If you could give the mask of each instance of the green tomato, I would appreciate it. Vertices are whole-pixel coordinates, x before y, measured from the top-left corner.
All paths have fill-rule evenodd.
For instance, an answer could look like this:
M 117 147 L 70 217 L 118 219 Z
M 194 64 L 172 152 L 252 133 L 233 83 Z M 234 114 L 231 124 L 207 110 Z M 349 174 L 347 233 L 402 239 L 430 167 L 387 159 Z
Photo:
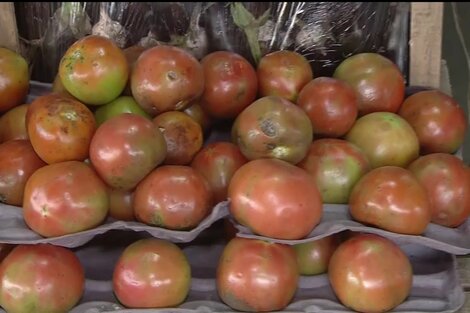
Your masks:
M 140 115 L 149 119 L 152 117 L 144 111 L 131 96 L 122 96 L 109 103 L 99 107 L 95 112 L 95 117 L 97 125 L 101 125 L 105 121 L 113 117 L 123 113 L 132 113 Z

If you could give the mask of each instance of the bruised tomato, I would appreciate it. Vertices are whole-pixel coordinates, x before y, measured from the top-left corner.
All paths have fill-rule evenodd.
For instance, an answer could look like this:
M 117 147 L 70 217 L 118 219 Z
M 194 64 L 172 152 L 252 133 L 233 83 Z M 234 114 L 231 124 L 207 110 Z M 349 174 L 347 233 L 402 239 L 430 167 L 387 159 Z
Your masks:
M 204 134 L 208 132 L 211 127 L 212 123 L 210 116 L 203 110 L 200 104 L 197 101 L 192 103 L 189 107 L 184 110 L 184 114 L 185 113 L 195 120 L 201 127 Z
M 7 311 L 13 313 L 27 312 L 42 313 L 62 313 L 69 312 L 80 300 L 84 292 L 85 280 L 84 270 L 75 254 L 71 251 L 63 247 L 46 244 L 37 244 L 35 245 L 20 245 L 14 248 L 0 265 L 0 305 Z
M 38 169 L 46 165 L 46 163 L 42 161 L 36 153 L 28 140 L 11 140 L 0 145 L 0 201 L 9 205 L 22 206 L 23 200 L 23 196 L 26 183 L 30 176 Z
M 338 237 L 335 235 L 331 235 L 320 239 L 299 244 L 293 245 L 296 255 L 299 272 L 300 274 L 309 276 L 322 274 L 327 272 L 330 259 L 337 247 L 339 243 Z
M 302 169 L 284 161 L 273 159 L 261 159 L 248 162 L 235 172 L 229 185 L 228 196 L 231 200 L 230 207 L 230 212 L 237 222 L 250 228 L 254 233 L 271 238 L 296 240 L 303 238 L 309 234 L 320 221 L 322 214 L 322 200 L 314 178 Z
M 118 220 L 127 221 L 134 221 L 135 219 L 133 205 L 134 191 L 125 191 L 109 189 L 108 191 L 109 197 L 109 215 L 113 218 Z
M 28 134 L 26 128 L 26 124 L 25 120 L 26 118 L 26 114 L 29 104 L 24 104 L 15 107 L 11 109 L 0 117 L 0 143 L 5 142 L 10 140 L 21 139 L 28 139 Z
M 106 186 L 89 166 L 83 162 L 69 161 L 44 166 L 33 173 L 27 182 L 24 193 L 23 210 L 23 216 L 26 223 L 32 230 L 44 237 L 55 237 L 75 233 L 93 228 L 102 223 L 108 214 L 109 202 Z
M 269 312 L 281 310 L 289 304 L 296 292 L 299 279 L 295 253 L 291 246 L 258 240 L 239 238 L 233 238 L 226 246 L 218 262 L 216 284 L 218 293 L 223 302 L 235 310 L 247 312 Z
M 0 113 L 6 112 L 12 108 L 21 104 L 25 101 L 29 88 L 29 71 L 27 62 L 21 55 L 9 49 L 0 47 Z
M 59 66 L 59 73 L 61 81 L 66 90 L 74 97 L 86 104 L 91 105 L 100 105 L 108 103 L 118 97 L 122 92 L 128 79 L 129 69 L 126 59 L 122 51 L 111 39 L 95 35 L 90 35 L 80 39 L 68 48 L 61 60 Z

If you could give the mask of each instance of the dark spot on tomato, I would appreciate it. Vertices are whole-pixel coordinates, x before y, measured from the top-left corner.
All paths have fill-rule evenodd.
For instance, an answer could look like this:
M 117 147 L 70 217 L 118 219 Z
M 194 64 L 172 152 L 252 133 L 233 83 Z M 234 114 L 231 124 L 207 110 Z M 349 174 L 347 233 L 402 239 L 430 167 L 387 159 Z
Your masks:
M 277 134 L 276 128 L 273 122 L 269 119 L 265 119 L 260 122 L 260 127 L 261 131 L 269 137 L 275 137 Z

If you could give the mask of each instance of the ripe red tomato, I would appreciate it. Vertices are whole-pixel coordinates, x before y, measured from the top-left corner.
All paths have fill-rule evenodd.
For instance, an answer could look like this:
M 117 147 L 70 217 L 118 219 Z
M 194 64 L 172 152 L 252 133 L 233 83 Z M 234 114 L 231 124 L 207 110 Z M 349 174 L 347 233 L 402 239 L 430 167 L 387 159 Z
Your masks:
M 321 239 L 304 243 L 294 245 L 293 247 L 296 253 L 298 268 L 300 274 L 309 276 L 322 274 L 327 272 L 330 259 L 337 247 L 339 243 L 338 237 L 335 235 L 331 235 Z
M 121 190 L 131 190 L 135 188 L 140 181 L 156 167 L 163 162 L 167 151 L 164 137 L 157 127 L 151 121 L 144 117 L 136 114 L 128 113 L 123 113 L 104 122 L 97 130 L 91 142 L 90 149 L 90 159 L 94 167 L 100 176 L 111 188 Z
M 365 224 L 372 225 L 382 229 L 401 234 L 419 235 L 424 233 L 431 219 L 431 206 L 425 189 L 409 170 L 400 167 L 390 166 L 386 166 L 380 168 L 374 169 L 363 176 L 355 185 L 350 196 L 349 207 L 351 215 L 354 219 Z
M 214 195 L 214 199 L 216 203 L 227 200 L 227 196 L 228 186 L 233 175 L 240 167 L 248 161 L 241 153 L 237 146 L 229 142 L 216 142 L 208 145 L 201 150 L 194 158 L 191 164 L 191 166 L 205 177 L 209 184 Z
M 89 166 L 82 162 L 68 161 L 44 166 L 32 174 L 25 186 L 23 206 L 23 216 L 26 223 L 32 230 L 44 237 L 55 237 L 87 230 L 95 227 L 102 223 L 108 214 L 109 202 L 106 186 Z
M 346 136 L 346 140 L 354 144 L 366 154 L 372 168 L 377 168 L 383 166 L 395 166 L 406 167 L 419 156 L 419 143 L 418 138 L 412 127 L 403 118 L 396 114 L 387 112 L 374 112 L 366 115 L 358 119 Z
M 363 152 L 353 144 L 341 139 L 330 139 L 326 138 L 317 140 L 312 143 L 306 158 L 297 165 L 312 175 L 315 179 L 322 198 L 323 203 L 329 203 L 344 204 L 348 203 L 350 194 L 353 187 L 360 178 L 370 170 L 369 161 Z
M 127 221 L 134 221 L 135 219 L 133 205 L 134 191 L 125 191 L 110 189 L 108 190 L 109 198 L 109 215 L 113 218 L 118 220 Z
M 184 110 L 184 114 L 185 113 L 195 120 L 201 127 L 204 134 L 208 132 L 211 127 L 212 123 L 210 116 L 203 110 L 200 104 L 197 101 L 192 103 L 189 107 Z
M 27 62 L 21 55 L 9 49 L 0 47 L 0 113 L 5 112 L 18 105 L 19 105 L 25 101 L 29 88 L 29 71 Z
M 334 253 L 330 260 L 328 274 L 331 285 L 336 295 L 345 306 L 355 311 L 377 313 L 391 310 L 406 300 L 410 293 L 413 280 L 413 270 L 407 255 L 393 242 L 383 237 L 372 234 L 359 234 L 341 244 Z
M 182 303 L 186 298 L 189 292 L 191 281 L 191 268 L 185 255 L 181 249 L 173 243 L 159 239 L 153 238 L 139 240 L 127 247 L 121 255 L 115 267 L 113 277 L 113 289 L 116 296 L 121 303 L 126 306 L 132 308 L 149 308 L 174 307 Z
M 256 72 L 252 65 L 243 57 L 235 53 L 227 51 L 216 51 L 205 56 L 201 62 L 204 72 L 205 86 L 201 101 L 201 105 L 207 113 L 216 118 L 234 118 L 256 99 L 258 83 Z
M 90 143 L 96 129 L 96 123 L 93 114 L 85 105 L 78 101 L 68 97 L 58 94 L 48 94 L 37 98 L 31 104 L 28 109 L 26 117 L 26 125 L 31 143 L 36 152 L 45 162 L 49 164 L 75 160 L 82 161 L 88 157 Z
M 320 137 L 340 137 L 346 134 L 355 122 L 358 112 L 357 96 L 353 88 L 344 82 L 333 78 L 325 77 L 319 77 L 308 83 L 301 91 L 297 100 L 297 104 L 306 112 L 311 121 L 314 134 Z
M 23 196 L 26 183 L 30 176 L 38 169 L 46 165 L 46 163 L 42 161 L 36 153 L 28 140 L 11 140 L 0 145 L 0 201 L 9 205 L 22 206 L 23 202 Z
M 166 158 L 163 162 L 164 164 L 173 165 L 186 165 L 190 163 L 198 151 L 202 148 L 203 142 L 203 135 L 201 126 L 193 119 L 188 115 L 183 112 L 175 111 L 169 111 L 156 116 L 153 120 L 154 125 L 161 131 L 165 140 L 167 148 Z
M 283 98 L 292 102 L 296 102 L 298 95 L 304 86 L 313 79 L 313 72 L 309 62 L 304 56 L 296 52 L 287 50 L 283 50 L 270 53 L 262 57 L 258 65 L 257 72 L 259 89 L 258 92 L 260 97 L 269 96 L 278 96 Z
M 102 105 L 110 102 L 119 96 L 124 89 L 128 79 L 129 73 L 129 68 L 125 57 L 121 49 L 110 39 L 100 36 L 94 35 L 90 35 L 80 39 L 70 46 L 62 58 L 59 65 L 59 73 L 62 84 L 69 93 L 80 101 L 90 105 Z
M 133 96 L 145 111 L 153 116 L 166 111 L 181 111 L 188 107 L 192 101 L 197 99 L 202 95 L 204 88 L 204 75 L 202 67 L 198 60 L 185 50 L 176 47 L 163 45 L 151 48 L 143 52 L 137 60 L 134 66 L 131 77 L 131 87 Z
M 352 56 L 344 60 L 337 68 L 334 73 L 333 77 L 346 82 L 356 91 L 358 98 L 358 103 L 359 117 L 374 112 L 389 112 L 396 113 L 399 109 L 404 99 L 405 93 L 405 81 L 403 76 L 398 67 L 390 60 L 376 53 L 361 53 Z
M 134 202 L 134 212 L 137 220 L 147 224 L 174 230 L 187 230 L 195 228 L 206 217 L 210 214 L 213 202 L 213 197 L 209 185 L 202 175 L 189 166 L 166 165 L 157 168 L 146 177 L 137 187 L 135 191 Z
M 313 138 L 313 134 L 311 122 L 305 112 L 300 108 L 294 104 L 282 98 L 274 96 L 269 96 L 258 99 L 245 109 L 237 118 L 232 127 L 232 141 L 238 145 L 243 155 L 251 160 L 263 158 L 275 158 L 283 160 L 293 164 L 300 162 L 306 155 Z
M 243 238 L 233 238 L 226 246 L 219 260 L 216 283 L 218 293 L 223 302 L 235 310 L 250 312 L 278 311 L 287 306 L 292 299 L 296 291 L 299 278 L 295 253 L 291 246 Z
M 254 233 L 264 236 L 273 238 L 294 240 L 303 238 L 309 234 L 320 221 L 322 214 L 322 204 L 321 197 L 314 178 L 302 169 L 284 161 L 273 159 L 261 159 L 246 163 L 235 172 L 229 185 L 228 196 L 231 200 L 230 207 L 230 212 L 237 222 L 250 228 Z
M 435 153 L 455 153 L 463 143 L 468 124 L 464 110 L 453 98 L 437 90 L 431 90 L 429 91 L 421 91 L 407 98 L 400 109 L 399 113 L 414 129 L 418 137 L 422 154 Z
M 68 312 L 78 303 L 84 291 L 85 280 L 83 267 L 73 252 L 63 247 L 43 244 L 35 245 L 19 245 L 13 249 L 0 265 L 0 304 L 7 312 L 33 312 L 37 313 L 60 312 Z
M 0 117 L 0 143 L 5 142 L 10 140 L 21 139 L 28 139 L 28 132 L 27 134 L 25 119 L 28 106 L 27 104 L 23 104 L 15 107 L 6 112 L 5 114 Z
M 424 187 L 430 200 L 431 214 L 431 219 L 433 223 L 449 227 L 456 227 L 462 224 L 470 215 L 470 181 L 469 168 L 459 159 L 453 155 L 442 153 L 433 153 L 419 158 L 409 165 L 409 169 Z

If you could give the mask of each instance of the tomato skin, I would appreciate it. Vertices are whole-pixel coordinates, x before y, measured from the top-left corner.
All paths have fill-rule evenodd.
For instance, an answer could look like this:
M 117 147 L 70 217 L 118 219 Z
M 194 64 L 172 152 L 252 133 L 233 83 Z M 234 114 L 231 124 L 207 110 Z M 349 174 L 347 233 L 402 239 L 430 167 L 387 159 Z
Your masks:
M 295 253 L 291 246 L 250 239 L 240 238 L 234 238 L 227 244 L 219 261 L 216 280 L 218 293 L 223 302 L 235 310 L 250 312 L 264 312 L 281 310 L 289 304 L 295 294 L 299 277 L 296 260 Z
M 205 86 L 201 101 L 201 105 L 207 113 L 216 118 L 234 118 L 249 105 L 254 101 L 257 95 L 257 87 L 258 81 L 256 72 L 252 65 L 244 58 L 240 55 L 229 51 L 216 51 L 205 56 L 201 61 L 204 72 Z
M 283 160 L 293 164 L 300 162 L 306 155 L 313 138 L 313 133 L 311 123 L 308 117 L 304 111 L 294 104 L 282 98 L 274 96 L 269 96 L 258 99 L 245 109 L 236 119 L 232 127 L 232 138 L 234 143 L 238 145 L 242 153 L 247 159 L 251 160 L 263 158 L 275 158 Z
M 134 66 L 131 77 L 131 87 L 133 96 L 142 108 L 148 113 L 153 116 L 168 111 L 180 111 L 185 109 L 189 106 L 191 102 L 197 99 L 202 95 L 204 88 L 204 74 L 201 64 L 193 56 L 183 49 L 171 46 L 162 45 L 151 48 L 143 52 L 137 60 Z
M 26 104 L 22 104 L 11 109 L 4 114 L 0 118 L 0 143 L 2 143 L 10 140 L 21 139 L 28 139 L 28 134 L 26 128 L 26 122 L 25 122 L 28 105 Z
M 204 134 L 206 134 L 210 129 L 212 125 L 212 121 L 210 116 L 203 110 L 200 104 L 197 101 L 192 103 L 189 107 L 184 110 L 184 114 L 185 113 L 195 120 L 201 127 Z
M 94 115 L 98 126 L 102 124 L 105 121 L 113 117 L 123 113 L 131 113 L 140 115 L 149 119 L 151 118 L 137 103 L 132 97 L 126 96 L 121 96 L 112 101 L 111 102 L 101 106 L 95 111 Z
M 6 311 L 14 313 L 64 313 L 72 309 L 79 301 L 84 291 L 85 280 L 83 267 L 73 252 L 63 247 L 44 244 L 20 245 L 13 249 L 0 265 L 0 304 Z
M 29 88 L 29 78 L 30 80 L 28 65 L 25 59 L 19 54 L 9 49 L 0 47 L 0 113 L 6 112 L 12 108 L 19 105 L 25 101 Z
M 346 134 L 355 122 L 358 113 L 357 102 L 357 97 L 354 90 L 349 85 L 342 81 L 333 78 L 325 77 L 319 77 L 306 84 L 302 89 L 297 100 L 297 105 L 303 109 L 307 114 L 312 124 L 313 132 L 317 137 L 340 137 Z
M 209 185 L 202 175 L 197 172 L 189 166 L 165 165 L 157 168 L 153 171 L 144 179 L 139 184 L 136 189 L 134 199 L 134 212 L 137 220 L 147 224 L 174 230 L 187 230 L 195 228 L 206 217 L 210 214 L 213 202 L 213 197 Z
M 355 311 L 376 313 L 389 311 L 405 301 L 411 290 L 413 279 L 413 271 L 409 259 L 395 243 L 383 237 L 373 234 L 359 234 L 348 240 L 339 246 L 330 259 L 328 275 L 332 287 L 339 300 L 347 307 Z
M 35 152 L 28 140 L 11 140 L 0 145 L 0 201 L 9 205 L 22 206 L 25 186 L 28 179 L 36 170 L 46 165 Z
M 133 205 L 134 191 L 122 191 L 118 190 L 108 189 L 109 197 L 109 215 L 113 218 L 118 220 L 127 221 L 134 221 L 135 219 Z
M 463 108 L 451 97 L 438 90 L 430 90 L 416 93 L 406 99 L 400 109 L 399 115 L 409 122 L 415 131 L 418 137 L 422 154 L 437 153 L 455 153 L 464 141 L 466 131 L 468 128 L 468 122 Z
M 456 227 L 465 222 L 470 215 L 470 181 L 469 168 L 459 159 L 452 155 L 444 153 L 433 153 L 419 158 L 412 163 L 408 168 L 416 177 L 426 190 L 430 201 L 432 215 L 431 220 L 433 223 L 448 227 Z
M 257 72 L 259 88 L 258 93 L 260 97 L 271 96 L 278 96 L 283 98 L 292 102 L 296 102 L 298 96 L 301 90 L 307 83 L 313 79 L 313 72 L 309 62 L 306 58 L 297 52 L 286 50 L 281 50 L 270 53 L 262 57 L 258 65 Z
M 188 261 L 185 255 L 179 247 L 169 241 L 153 238 L 138 240 L 126 248 L 120 257 L 115 267 L 113 277 L 113 289 L 119 301 L 126 306 L 132 308 L 151 308 L 174 307 L 182 303 L 186 298 L 189 292 L 191 281 L 191 269 Z
M 228 196 L 231 200 L 230 207 L 230 212 L 237 222 L 250 228 L 254 233 L 271 238 L 284 239 L 301 239 L 308 235 L 320 221 L 323 211 L 321 197 L 314 178 L 302 169 L 283 161 L 274 159 L 261 159 L 246 163 L 235 172 L 229 185 Z
M 62 58 L 59 65 L 59 75 L 62 83 L 66 90 L 74 97 L 86 104 L 91 105 L 101 105 L 110 102 L 118 97 L 122 92 L 127 82 L 129 73 L 129 68 L 125 57 L 121 49 L 115 45 L 113 41 L 105 37 L 94 35 L 90 35 L 80 39 L 70 46 Z
M 414 235 L 419 235 L 423 234 L 431 220 L 431 206 L 425 189 L 409 170 L 400 167 L 390 166 L 386 166 L 380 168 L 374 169 L 363 176 L 355 185 L 350 196 L 349 207 L 352 217 L 357 221 L 396 233 Z
M 55 93 L 61 94 L 64 96 L 70 97 L 75 99 L 67 90 L 62 83 L 61 79 L 59 74 L 58 73 L 54 79 L 52 86 L 52 92 Z
M 129 77 L 125 88 L 123 91 L 122 95 L 125 96 L 132 96 L 131 83 L 131 77 L 134 66 L 135 63 L 140 56 L 147 48 L 141 46 L 135 45 L 127 48 L 123 49 L 123 52 L 128 64 L 129 70 Z
M 91 167 L 82 162 L 74 161 L 68 161 L 44 166 L 32 174 L 26 184 L 23 203 L 23 216 L 26 223 L 32 230 L 44 237 L 55 237 L 91 229 L 102 223 L 108 214 L 109 204 L 108 194 L 105 185 Z
M 298 267 L 300 275 L 305 275 L 309 276 L 322 274 L 328 272 L 328 265 L 331 257 L 338 246 L 339 242 L 334 234 L 321 239 L 300 244 L 297 244 L 293 246 L 296 253 Z

